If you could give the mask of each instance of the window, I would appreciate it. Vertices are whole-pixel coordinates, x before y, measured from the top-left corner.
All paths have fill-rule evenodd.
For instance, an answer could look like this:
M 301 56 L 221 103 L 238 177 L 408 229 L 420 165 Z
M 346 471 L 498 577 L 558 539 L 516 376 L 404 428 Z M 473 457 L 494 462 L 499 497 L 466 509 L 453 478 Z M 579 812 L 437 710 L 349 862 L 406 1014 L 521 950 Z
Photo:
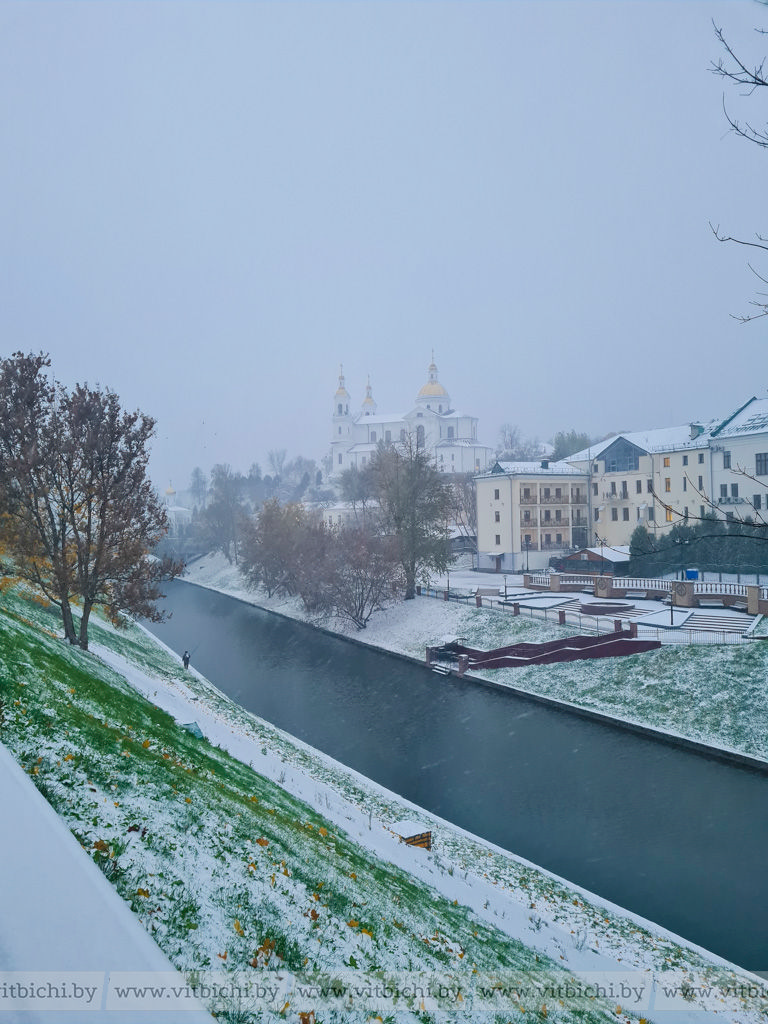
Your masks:
M 723 469 L 731 469 L 731 455 L 730 451 L 723 451 Z
M 737 483 L 733 483 L 735 484 L 731 484 L 731 496 L 735 498 L 738 497 L 739 492 Z
M 499 534 L 495 535 L 495 542 L 496 546 L 500 546 L 501 542 L 501 538 Z
M 529 510 L 525 510 L 524 513 L 524 522 L 530 522 L 531 514 Z
M 683 466 L 687 466 L 688 464 L 688 455 L 683 455 L 682 458 L 682 462 Z
M 454 437 L 454 428 L 451 426 L 449 426 L 447 435 L 450 440 Z
M 370 440 L 371 443 L 375 443 L 377 440 L 377 436 L 376 431 L 371 431 Z
M 623 515 L 623 521 L 629 521 L 629 508 L 625 507 L 622 511 Z
M 555 496 L 558 500 L 562 497 L 562 493 L 561 488 L 560 489 L 559 487 L 555 489 Z
M 545 534 L 545 544 L 547 545 L 551 545 L 551 534 L 546 533 L 548 534 Z
M 653 508 L 649 508 L 647 517 L 649 521 L 654 521 L 655 519 L 655 509 Z
M 670 457 L 668 456 L 663 458 L 663 464 L 664 468 L 669 468 L 670 466 Z
M 544 513 L 544 521 L 548 523 L 551 519 L 551 514 L 550 510 L 545 510 Z
M 559 509 L 555 511 L 555 518 L 557 522 L 561 521 L 562 516 L 561 509 L 560 511 Z
M 543 497 L 547 500 L 550 496 L 550 488 L 546 486 L 543 490 Z
M 648 479 L 646 485 L 646 490 L 649 494 L 653 492 L 653 483 L 652 479 Z
M 523 489 L 523 498 L 526 499 L 530 498 L 530 488 L 526 487 L 524 488 Z
M 494 498 L 495 500 L 499 500 L 500 494 L 500 492 L 498 488 L 494 490 Z
M 529 534 L 525 534 L 524 539 L 524 541 L 526 545 L 530 545 L 531 541 L 531 535 Z
M 387 444 L 391 443 L 391 431 L 386 429 L 385 434 L 385 441 Z
M 683 480 L 683 491 L 687 491 L 687 477 L 684 477 Z
M 720 497 L 723 498 L 727 497 L 727 485 L 725 484 L 721 484 L 720 487 Z
M 618 509 L 612 507 L 611 511 L 611 515 L 612 521 L 618 521 Z
M 704 454 L 705 453 L 702 452 L 698 453 L 698 463 L 703 465 L 704 461 Z
M 342 404 L 338 404 L 337 409 L 337 415 L 342 415 L 343 408 Z
M 665 517 L 667 522 L 672 522 L 673 520 L 673 513 L 671 509 L 667 508 L 666 511 L 666 517 Z
M 338 434 L 341 435 L 342 431 L 342 429 L 340 425 L 338 428 Z
M 616 483 L 615 481 L 611 481 L 611 494 L 614 495 L 616 494 Z
M 642 482 L 639 478 L 637 481 L 636 479 L 636 493 L 639 493 L 638 494 L 642 493 Z
M 424 447 L 425 441 L 425 429 L 423 425 L 417 426 L 416 436 L 417 448 L 421 448 Z
M 400 440 L 401 442 L 405 442 L 406 438 L 406 431 L 404 428 L 400 430 Z
M 598 485 L 597 483 L 593 483 L 593 495 L 596 496 L 598 495 Z
M 754 494 L 753 497 L 753 506 L 755 510 L 760 510 L 762 503 L 761 498 L 762 498 L 761 494 Z
M 665 478 L 665 492 L 671 492 L 671 478 Z
M 561 543 L 562 545 L 562 534 L 558 533 L 557 535 L 556 533 L 556 544 L 560 545 Z
M 497 511 L 495 513 L 495 522 L 500 522 L 500 513 L 501 512 Z
M 594 512 L 594 520 L 595 522 L 599 522 L 599 509 L 595 509 Z
M 755 471 L 756 475 L 768 475 L 768 453 L 757 453 L 755 457 L 756 461 L 756 466 Z
M 700 474 L 698 477 L 698 487 L 699 491 L 703 491 L 703 478 Z
M 338 456 L 338 464 L 342 464 L 342 459 L 343 457 L 341 453 Z

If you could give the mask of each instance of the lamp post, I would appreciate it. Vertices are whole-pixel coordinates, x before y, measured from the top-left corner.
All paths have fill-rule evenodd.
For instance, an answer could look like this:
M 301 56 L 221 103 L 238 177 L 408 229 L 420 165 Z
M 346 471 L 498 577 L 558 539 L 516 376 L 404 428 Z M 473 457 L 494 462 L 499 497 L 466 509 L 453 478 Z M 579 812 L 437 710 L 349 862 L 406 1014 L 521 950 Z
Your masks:
M 447 590 L 449 594 L 450 592 L 450 571 L 451 570 L 447 569 Z
M 601 564 L 600 575 L 602 576 L 604 573 L 604 551 L 605 539 L 598 536 L 597 532 L 595 532 L 595 542 L 600 545 L 601 557 Z
M 504 596 L 505 602 L 507 599 L 507 577 L 505 573 L 504 578 Z
M 529 571 L 529 552 L 530 542 L 528 537 L 526 536 L 525 540 L 526 558 L 526 573 L 530 572 Z

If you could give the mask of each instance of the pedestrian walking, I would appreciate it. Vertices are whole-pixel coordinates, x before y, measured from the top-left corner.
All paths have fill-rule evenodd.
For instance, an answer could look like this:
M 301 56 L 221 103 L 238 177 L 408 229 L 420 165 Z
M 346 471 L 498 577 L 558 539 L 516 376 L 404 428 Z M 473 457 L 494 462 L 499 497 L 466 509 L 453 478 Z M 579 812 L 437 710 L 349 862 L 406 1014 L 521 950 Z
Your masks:
M 183 665 L 185 670 L 187 670 L 189 665 L 191 655 L 186 649 L 182 655 L 182 659 Z

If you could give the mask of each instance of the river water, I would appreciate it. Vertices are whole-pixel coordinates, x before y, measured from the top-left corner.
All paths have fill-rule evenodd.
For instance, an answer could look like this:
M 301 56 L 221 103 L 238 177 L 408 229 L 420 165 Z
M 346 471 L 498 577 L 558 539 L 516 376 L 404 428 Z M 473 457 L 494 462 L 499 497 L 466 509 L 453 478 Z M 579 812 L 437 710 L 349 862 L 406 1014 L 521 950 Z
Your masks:
M 626 908 L 633 911 L 752 971 L 768 970 L 768 874 L 764 866 L 768 832 L 768 776 L 476 684 L 437 675 L 424 667 L 355 645 L 232 599 L 182 582 L 169 584 L 165 607 L 174 613 L 170 621 L 149 627 L 175 651 L 192 650 L 192 664 L 243 707 L 415 803 Z

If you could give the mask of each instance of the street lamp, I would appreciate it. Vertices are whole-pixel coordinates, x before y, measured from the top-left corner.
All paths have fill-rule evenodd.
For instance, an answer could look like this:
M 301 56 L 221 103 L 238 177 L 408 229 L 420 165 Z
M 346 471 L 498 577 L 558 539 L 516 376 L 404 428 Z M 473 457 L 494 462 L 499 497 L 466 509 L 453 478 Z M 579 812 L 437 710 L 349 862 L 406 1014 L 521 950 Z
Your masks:
M 525 543 L 526 557 L 526 573 L 529 572 L 529 553 L 530 541 L 527 535 L 524 542 Z
M 600 575 L 602 576 L 604 573 L 604 551 L 605 539 L 598 536 L 597 532 L 595 532 L 595 542 L 600 545 L 601 557 L 601 564 Z
M 507 596 L 507 577 L 508 576 L 504 575 L 504 598 L 506 602 Z
M 447 569 L 447 590 L 449 594 L 450 592 L 450 571 L 451 570 Z

